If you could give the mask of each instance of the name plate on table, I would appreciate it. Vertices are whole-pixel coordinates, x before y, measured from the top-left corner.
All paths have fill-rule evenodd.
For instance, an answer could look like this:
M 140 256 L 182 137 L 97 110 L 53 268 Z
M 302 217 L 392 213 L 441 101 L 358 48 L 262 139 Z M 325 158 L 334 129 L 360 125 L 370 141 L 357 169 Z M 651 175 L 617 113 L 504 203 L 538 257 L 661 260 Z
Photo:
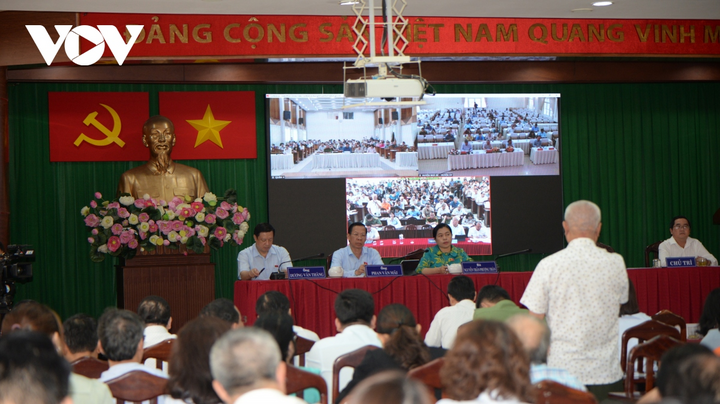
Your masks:
M 496 273 L 498 272 L 496 262 L 494 261 L 486 261 L 482 262 L 462 262 L 462 274 L 477 274 Z
M 696 266 L 696 257 L 666 257 L 666 267 L 692 267 Z
M 368 278 L 375 277 L 398 276 L 403 276 L 402 265 L 366 265 L 366 273 Z
M 288 279 L 311 279 L 326 278 L 324 266 L 315 266 L 313 267 L 288 267 L 287 270 L 288 275 Z

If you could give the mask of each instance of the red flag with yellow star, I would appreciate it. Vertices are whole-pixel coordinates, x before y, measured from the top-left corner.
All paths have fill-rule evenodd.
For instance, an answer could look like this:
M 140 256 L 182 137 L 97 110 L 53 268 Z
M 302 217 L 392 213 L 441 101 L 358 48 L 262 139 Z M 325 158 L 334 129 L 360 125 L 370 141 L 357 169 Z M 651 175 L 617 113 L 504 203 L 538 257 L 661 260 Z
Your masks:
M 255 111 L 255 93 L 250 91 L 211 91 L 207 92 L 159 92 L 160 114 L 170 119 L 174 124 L 176 140 L 172 153 L 172 160 L 207 159 L 228 159 L 257 158 Z

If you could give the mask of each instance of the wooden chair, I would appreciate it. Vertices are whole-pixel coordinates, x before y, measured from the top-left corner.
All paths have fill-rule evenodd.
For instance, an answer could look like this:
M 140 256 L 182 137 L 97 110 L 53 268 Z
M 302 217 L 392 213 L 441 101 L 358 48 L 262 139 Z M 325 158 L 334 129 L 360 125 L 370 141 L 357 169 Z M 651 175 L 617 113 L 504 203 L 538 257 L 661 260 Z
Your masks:
M 414 251 L 405 256 L 406 261 L 407 260 L 413 260 L 417 259 L 418 260 L 422 258 L 426 250 L 422 249 L 418 249 Z
M 596 404 L 597 402 L 596 398 L 591 393 L 574 389 L 551 380 L 543 380 L 536 384 L 535 387 L 538 392 L 536 400 L 536 404 Z
M 298 336 L 295 341 L 295 351 L 294 356 L 298 356 L 298 365 L 302 367 L 305 366 L 305 354 L 310 351 L 315 342 L 316 341 L 309 340 Z
M 623 333 L 621 343 L 621 365 L 623 369 L 626 369 L 627 361 L 627 351 L 628 341 L 633 338 L 638 338 L 638 344 L 642 343 L 660 335 L 664 335 L 680 340 L 680 332 L 674 327 L 655 320 L 650 320 L 630 328 Z M 642 371 L 642 363 L 641 361 L 639 369 L 637 370 Z M 628 376 L 626 372 L 626 379 Z
M 286 394 L 290 394 L 297 393 L 298 398 L 302 398 L 302 393 L 305 389 L 314 388 L 318 390 L 320 394 L 320 404 L 327 404 L 328 400 L 327 389 L 327 385 L 324 379 L 320 376 L 300 369 L 292 365 L 288 365 L 285 383 Z
M 597 247 L 602 248 L 606 250 L 611 253 L 615 253 L 615 251 L 611 246 L 598 242 L 596 244 Z
M 630 359 L 627 364 L 624 385 L 624 397 L 628 399 L 637 399 L 645 393 L 653 389 L 655 377 L 655 365 L 660 363 L 661 358 L 664 353 L 671 348 L 684 343 L 666 335 L 658 335 L 650 340 L 633 347 L 630 354 Z M 639 379 L 635 379 L 635 369 L 640 366 L 645 362 L 645 379 L 644 377 L 645 388 L 645 392 L 636 391 L 637 384 Z M 617 393 L 610 393 L 613 398 L 618 397 Z
M 150 358 L 154 358 L 156 363 L 156 368 L 162 370 L 163 368 L 163 362 L 169 362 L 170 360 L 172 347 L 174 343 L 175 339 L 168 339 L 145 349 L 144 348 L 142 361 L 143 363 Z
M 149 373 L 140 370 L 136 370 L 127 373 L 119 377 L 106 382 L 114 398 L 117 398 L 117 404 L 122 404 L 126 402 L 138 403 L 143 401 L 150 400 L 151 404 L 157 404 L 157 397 L 167 393 L 167 379 L 149 374 Z
M 651 264 L 650 253 L 654 253 L 655 257 L 659 257 L 659 252 L 658 254 L 659 246 L 663 241 L 662 240 L 649 245 L 645 248 L 645 267 L 649 267 L 653 266 Z
M 417 230 L 417 225 L 413 224 L 408 224 L 405 226 L 405 230 Z
M 680 338 L 679 338 L 682 342 L 686 342 L 687 338 L 687 334 L 686 323 L 685 319 L 681 316 L 675 314 L 668 310 L 662 310 L 651 317 L 652 319 L 669 325 L 675 327 L 679 327 L 680 331 Z
M 333 365 L 332 395 L 334 401 L 338 396 L 340 391 L 339 388 L 339 379 L 340 371 L 345 367 L 357 367 L 362 361 L 368 351 L 378 349 L 378 347 L 370 345 L 367 345 L 356 350 L 340 356 L 336 359 Z
M 387 225 L 382 228 L 383 231 L 392 231 L 396 230 L 395 226 Z
M 444 358 L 440 357 L 423 365 L 410 370 L 407 375 L 407 377 L 415 379 L 427 386 L 430 391 L 438 390 L 442 391 L 443 387 L 440 380 L 440 370 L 444 364 Z
M 86 377 L 95 379 L 99 378 L 101 374 L 109 368 L 107 361 L 102 361 L 93 357 L 83 357 L 71 363 L 72 369 L 73 372 Z

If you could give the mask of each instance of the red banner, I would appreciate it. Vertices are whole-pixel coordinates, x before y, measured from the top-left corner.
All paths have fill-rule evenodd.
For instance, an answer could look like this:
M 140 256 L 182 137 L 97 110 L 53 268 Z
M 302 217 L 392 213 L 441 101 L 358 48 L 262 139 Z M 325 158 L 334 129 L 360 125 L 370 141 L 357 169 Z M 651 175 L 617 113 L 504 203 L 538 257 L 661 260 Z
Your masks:
M 720 20 L 558 19 L 406 17 L 409 24 L 404 33 L 409 45 L 404 53 L 409 56 L 536 55 L 681 55 L 720 56 Z M 356 17 L 261 15 L 178 15 L 80 13 L 81 25 L 115 25 L 121 32 L 130 24 L 144 25 L 144 29 L 129 53 L 129 59 L 145 57 L 245 57 L 313 55 L 318 56 L 355 56 L 352 46 L 357 37 L 352 29 Z M 111 56 L 107 48 L 105 56 Z
M 174 123 L 176 135 L 176 144 L 171 155 L 175 160 L 192 159 L 224 159 L 257 158 L 255 112 L 255 93 L 248 91 L 220 91 L 216 92 L 159 92 L 160 114 L 168 118 Z
M 48 92 L 49 105 L 50 161 L 55 162 L 120 161 L 139 161 L 148 159 L 149 154 L 142 142 L 142 127 L 149 115 L 149 98 L 147 93 L 140 92 Z

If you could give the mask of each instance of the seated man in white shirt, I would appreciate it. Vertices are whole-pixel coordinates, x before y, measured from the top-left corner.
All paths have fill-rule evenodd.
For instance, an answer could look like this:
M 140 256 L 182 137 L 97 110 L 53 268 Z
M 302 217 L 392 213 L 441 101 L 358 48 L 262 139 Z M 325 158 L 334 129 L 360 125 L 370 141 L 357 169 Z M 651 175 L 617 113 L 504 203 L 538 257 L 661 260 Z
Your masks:
M 542 147 L 542 139 L 540 137 L 536 137 L 532 144 L 534 148 L 535 147 Z
M 275 232 L 274 227 L 268 223 L 261 223 L 255 226 L 253 236 L 255 243 L 251 246 L 241 251 L 238 255 L 238 278 L 242 280 L 265 280 L 270 279 L 270 275 L 275 272 L 286 272 L 287 267 L 293 266 L 289 253 L 284 247 L 278 246 L 273 244 Z
M 306 367 L 321 369 L 321 375 L 327 383 L 329 395 L 328 402 L 333 402 L 332 391 L 333 376 L 332 371 L 335 360 L 340 356 L 368 345 L 382 347 L 381 343 L 374 331 L 376 318 L 374 314 L 374 301 L 372 295 L 366 291 L 358 289 L 348 289 L 339 293 L 335 301 L 335 310 L 336 316 L 335 323 L 338 334 L 332 337 L 324 338 L 314 344 L 312 348 L 306 355 Z M 353 370 L 345 367 L 340 373 L 339 387 L 340 392 L 352 378 Z
M 475 309 L 475 304 L 476 292 L 474 282 L 467 276 L 461 275 L 453 278 L 449 283 L 447 288 L 450 306 L 444 308 L 438 311 L 431 324 L 425 337 L 425 343 L 430 347 L 441 347 L 445 349 L 451 349 L 457 334 L 458 327 L 472 320 Z
M 707 250 L 699 240 L 690 237 L 690 224 L 688 219 L 683 216 L 678 216 L 672 219 L 670 229 L 671 237 L 660 244 L 658 249 L 660 262 L 662 266 L 666 266 L 666 258 L 671 257 L 688 257 L 703 258 L 709 260 L 711 266 L 717 266 L 719 261 Z
M 454 216 L 450 225 L 449 225 L 451 229 L 453 237 L 460 235 L 465 235 L 465 230 L 463 226 L 459 224 L 459 220 L 458 220 L 457 216 Z
M 285 395 L 286 365 L 281 359 L 280 349 L 274 338 L 266 331 L 252 327 L 246 327 L 229 331 L 216 341 L 210 352 L 210 367 L 213 378 L 212 387 L 225 404 L 253 404 L 257 403 L 278 404 L 302 404 L 306 402 L 295 397 Z
M 471 145 L 469 144 L 468 140 L 465 140 L 460 150 L 463 152 L 470 152 L 473 150 Z
M 136 314 L 127 310 L 109 308 L 103 313 L 98 322 L 99 351 L 108 358 L 109 369 L 101 374 L 99 381 L 107 382 L 133 371 L 139 370 L 163 378 L 168 378 L 162 371 L 141 364 L 143 353 L 143 333 L 144 325 L 142 319 Z M 164 403 L 164 395 L 158 398 L 158 404 Z
M 175 339 L 176 335 L 169 332 L 172 326 L 171 310 L 167 301 L 160 296 L 150 295 L 143 299 L 138 306 L 138 314 L 145 324 L 145 328 L 143 333 L 144 339 L 144 348 L 148 348 L 169 339 Z
M 244 322 L 241 313 L 232 300 L 225 298 L 218 298 L 206 305 L 200 312 L 200 317 L 204 316 L 215 317 L 225 321 L 231 324 L 231 329 L 234 329 L 244 327 Z
M 365 247 L 365 243 L 367 239 L 367 228 L 361 223 L 355 222 L 349 225 L 347 238 L 349 245 L 334 252 L 332 256 L 331 267 L 343 267 L 343 277 L 364 277 L 366 265 L 383 265 L 383 262 L 378 251 L 372 248 Z
M 468 233 L 468 237 L 474 242 L 490 242 L 490 232 L 488 228 L 484 227 L 481 220 L 477 220 L 474 226 L 469 228 Z

